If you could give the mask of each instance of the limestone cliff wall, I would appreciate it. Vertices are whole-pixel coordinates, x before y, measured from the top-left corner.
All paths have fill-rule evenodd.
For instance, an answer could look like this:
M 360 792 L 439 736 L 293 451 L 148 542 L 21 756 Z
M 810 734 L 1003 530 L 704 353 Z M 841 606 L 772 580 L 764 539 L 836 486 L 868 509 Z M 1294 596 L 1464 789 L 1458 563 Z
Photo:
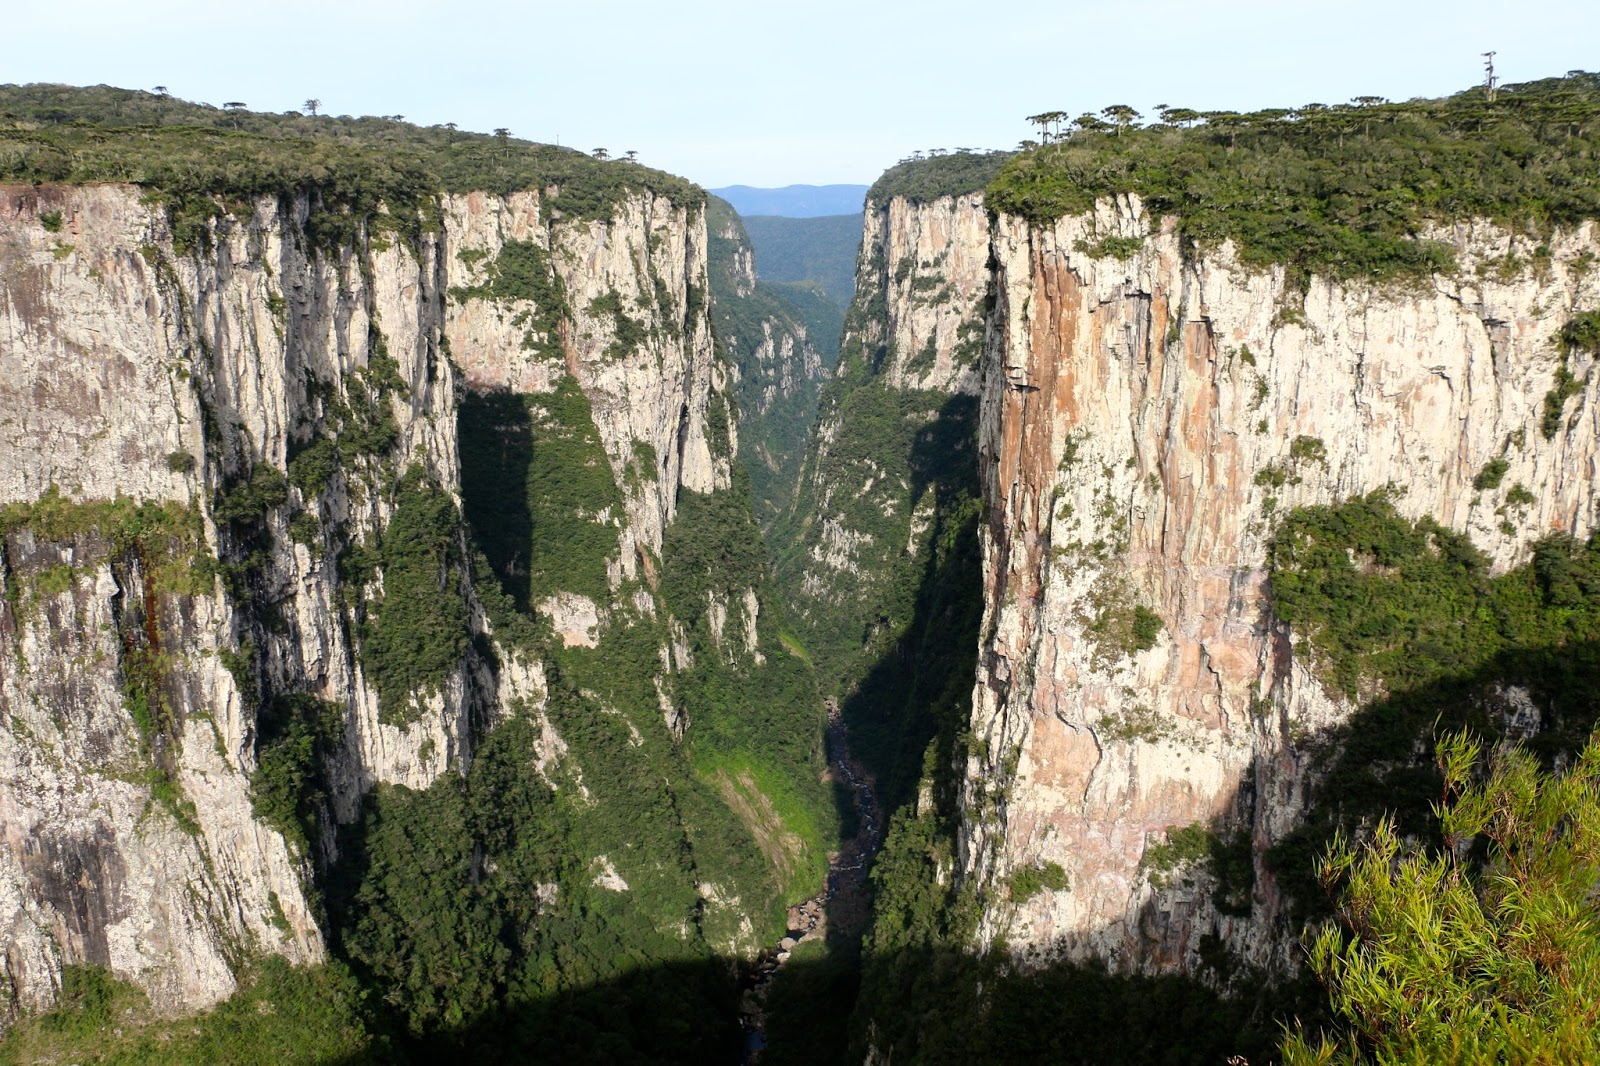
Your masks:
M 421 787 L 469 760 L 474 732 L 515 700 L 543 701 L 543 666 L 507 652 L 486 663 L 469 650 L 408 725 L 383 716 L 354 644 L 348 603 L 366 594 L 340 578 L 339 551 L 374 540 L 390 519 L 393 480 L 417 463 L 449 494 L 459 494 L 456 425 L 459 387 L 542 392 L 569 371 L 584 389 L 625 501 L 611 573 L 614 587 L 659 551 L 680 487 L 707 491 L 730 484 L 731 441 L 719 442 L 712 408 L 727 376 L 710 340 L 703 210 L 638 192 L 623 198 L 610 221 L 542 219 L 538 194 L 445 197 L 437 223 L 412 236 L 364 232 L 331 248 L 314 242 L 307 198 L 231 203 L 195 246 L 176 239 L 167 212 L 129 185 L 0 188 L 0 505 L 10 504 L 0 560 L 0 1000 L 9 1009 L 48 1006 L 65 963 L 98 963 L 145 988 L 162 1011 L 195 1010 L 229 994 L 240 962 L 259 950 L 312 962 L 324 951 L 304 886 L 313 860 L 251 814 L 260 707 L 276 695 L 310 695 L 343 709 L 343 732 L 330 768 L 329 823 L 355 818 L 363 795 L 378 781 Z M 551 358 L 531 359 L 518 309 L 450 295 L 474 284 L 508 241 L 534 242 L 547 254 L 567 300 Z M 253 526 L 217 517 L 217 502 L 264 464 L 280 470 L 317 436 L 337 437 L 361 409 L 385 430 L 369 455 L 350 454 L 325 486 L 283 486 Z M 188 533 L 132 536 L 99 506 L 120 499 L 159 506 Z M 147 666 L 162 710 L 153 727 L 135 711 Z M 71 514 L 53 525 L 38 516 L 47 492 Z M 584 605 L 545 604 L 559 628 Z M 627 314 L 634 343 L 615 346 L 619 307 Z M 649 452 L 660 469 L 622 475 Z M 544 723 L 548 760 L 566 750 Z M 472 628 L 488 635 L 486 614 L 473 605 Z M 333 838 L 310 843 L 331 858 Z
M 1534 242 L 1485 224 L 1462 224 L 1435 235 L 1457 248 L 1461 271 L 1409 290 L 1312 278 L 1303 296 L 1281 271 L 1243 270 L 1228 246 L 1198 254 L 1148 217 L 1137 198 L 1123 198 L 1041 230 L 1004 216 L 994 222 L 995 303 L 987 327 L 979 456 L 988 515 L 983 525 L 985 609 L 963 802 L 959 872 L 990 887 L 979 938 L 1076 957 L 1099 956 L 1124 969 L 1189 967 L 1201 934 L 1214 933 L 1250 961 L 1283 964 L 1295 941 L 1271 935 L 1283 904 L 1259 855 L 1298 820 L 1310 770 L 1303 740 L 1344 719 L 1354 708 L 1318 683 L 1296 634 L 1274 620 L 1266 594 L 1265 550 L 1276 512 L 1395 486 L 1404 515 L 1429 516 L 1470 536 L 1500 570 L 1525 560 L 1530 543 L 1554 530 L 1585 537 L 1595 526 L 1600 409 L 1587 365 L 1571 366 L 1585 384 L 1551 441 L 1539 432 L 1542 404 L 1561 363 L 1551 337 L 1574 312 L 1600 307 L 1600 278 L 1588 267 L 1600 236 L 1592 225 L 1554 235 L 1541 270 L 1503 270 L 1512 253 L 1531 263 Z M 1250 836 L 1258 860 L 1249 916 L 1219 915 L 1204 878 L 1158 890 L 1141 861 L 1168 829 L 1200 821 Z M 1066 870 L 1070 887 L 1011 902 L 1003 885 L 1011 871 L 1052 862 Z M 1106 636 L 1135 604 L 1158 614 L 1163 629 L 1153 646 L 1139 652 Z M 1144 240 L 1128 260 L 1091 255 L 1107 234 Z M 1497 490 L 1474 490 L 1472 479 L 1496 457 L 1510 465 Z M 1507 502 L 1517 484 L 1531 490 L 1534 503 Z

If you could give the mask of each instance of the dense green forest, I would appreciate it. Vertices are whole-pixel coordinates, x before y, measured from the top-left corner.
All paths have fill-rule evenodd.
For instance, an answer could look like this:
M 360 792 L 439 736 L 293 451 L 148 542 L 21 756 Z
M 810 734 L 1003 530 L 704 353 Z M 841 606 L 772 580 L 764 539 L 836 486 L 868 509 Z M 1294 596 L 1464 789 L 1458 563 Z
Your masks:
M 862 215 L 849 215 L 800 218 L 758 215 L 742 218 L 754 250 L 758 275 L 767 282 L 816 283 L 841 313 L 853 297 L 856 279 L 856 256 L 861 239 Z
M 1600 215 L 1600 75 L 1574 72 L 1565 77 L 1501 87 L 1493 99 L 1480 87 L 1445 98 L 1394 102 L 1363 96 L 1350 103 L 1236 113 L 1167 107 L 1152 125 L 1138 126 L 1138 111 L 1118 105 L 1073 119 L 1059 112 L 1036 115 L 1044 141 L 1011 158 L 988 188 L 988 205 L 1041 225 L 1089 208 L 1097 198 L 1126 191 L 1140 194 L 1152 219 L 1174 215 L 1184 238 L 1205 247 L 1232 239 L 1246 265 L 1282 264 L 1339 278 L 1412 279 L 1455 269 L 1452 252 L 1427 236 L 1428 225 L 1470 218 L 1490 219 L 1536 235 Z

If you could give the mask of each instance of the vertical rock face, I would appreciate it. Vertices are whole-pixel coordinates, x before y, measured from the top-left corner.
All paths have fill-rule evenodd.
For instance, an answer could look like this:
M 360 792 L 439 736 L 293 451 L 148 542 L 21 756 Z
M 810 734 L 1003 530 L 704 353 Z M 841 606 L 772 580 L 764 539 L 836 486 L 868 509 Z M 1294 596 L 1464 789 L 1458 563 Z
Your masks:
M 401 504 L 403 474 L 459 500 L 458 369 L 465 389 L 549 393 L 569 373 L 581 390 L 623 498 L 622 513 L 597 516 L 618 527 L 619 549 L 606 561 L 613 589 L 653 564 L 682 488 L 706 492 L 729 486 L 734 432 L 706 309 L 706 236 L 702 209 L 641 192 L 624 195 L 609 221 L 542 218 L 538 194 L 446 197 L 437 227 L 317 242 L 304 197 L 238 203 L 187 240 L 134 186 L 0 187 L 0 627 L 0 997 L 9 1009 L 48 1006 L 65 963 L 98 963 L 145 988 L 162 1011 L 197 1009 L 230 994 L 240 961 L 263 950 L 313 962 L 324 950 L 304 889 L 315 855 L 335 856 L 331 825 L 356 818 L 363 796 L 380 781 L 420 788 L 469 763 L 475 731 L 518 702 L 538 711 L 546 688 L 542 665 L 505 649 L 490 662 L 468 645 L 403 708 L 383 707 L 358 632 L 383 601 L 383 566 L 363 577 L 344 562 L 380 539 Z M 337 709 L 321 841 L 293 842 L 251 804 L 267 708 L 303 698 Z M 462 603 L 470 632 L 491 640 L 491 626 L 466 577 L 446 566 L 438 595 Z M 558 630 L 593 605 L 546 604 Z M 543 721 L 541 769 L 566 749 Z M 513 266 L 540 266 L 531 299 Z
M 900 196 L 872 204 L 866 216 L 863 251 L 868 272 L 880 272 L 884 303 L 880 337 L 877 322 L 868 327 L 888 354 L 883 369 L 889 384 L 898 389 L 972 393 L 977 391 L 986 297 L 990 283 L 987 212 L 980 193 L 975 192 L 916 202 Z
M 837 379 L 825 394 L 793 508 L 781 533 L 801 546 L 784 574 L 794 620 L 832 661 L 823 671 L 843 676 L 859 671 L 870 645 L 879 645 L 903 627 L 935 526 L 936 481 L 972 462 L 941 454 L 946 445 L 958 447 L 979 385 L 978 370 L 989 281 L 988 219 L 979 193 L 965 193 L 923 201 L 896 194 L 868 199 L 858 266 L 857 294 L 846 320 Z
M 526 191 L 504 198 L 475 193 L 446 200 L 445 224 L 452 252 L 444 266 L 449 291 L 444 336 L 470 390 L 547 394 L 570 372 L 590 401 L 593 420 L 618 483 L 629 486 L 616 579 L 625 580 L 637 575 L 639 552 L 660 554 L 662 534 L 674 515 L 678 486 L 707 493 L 731 484 L 728 453 L 714 454 L 707 432 L 708 398 L 729 388 L 724 364 L 716 358 L 706 311 L 706 238 L 702 211 L 644 193 L 622 202 L 611 221 L 546 219 L 542 214 L 539 193 Z M 466 295 L 490 273 L 508 245 L 530 244 L 554 272 L 564 313 L 552 319 L 555 330 L 542 332 L 536 316 L 551 309 L 519 292 Z M 631 479 L 623 476 L 643 448 L 656 455 L 657 462 Z M 724 421 L 731 447 L 737 447 L 735 423 Z
M 741 219 L 726 202 L 711 198 L 706 216 L 710 237 L 710 291 L 714 320 L 730 365 L 736 370 L 742 436 L 739 452 L 750 476 L 752 497 L 758 519 L 766 526 L 787 504 L 791 496 L 805 441 L 823 388 L 837 354 L 838 311 L 816 287 L 773 285 L 757 280 L 754 253 Z
M 1004 216 L 994 222 L 995 303 L 987 325 L 980 446 L 985 609 L 962 805 L 960 873 L 990 887 L 979 939 L 1076 958 L 1099 956 L 1124 969 L 1189 968 L 1201 934 L 1213 933 L 1253 963 L 1287 963 L 1288 939 L 1270 935 L 1284 905 L 1259 855 L 1298 821 L 1310 770 L 1305 739 L 1345 719 L 1355 708 L 1318 682 L 1299 636 L 1275 621 L 1266 593 L 1265 551 L 1276 512 L 1394 487 L 1397 510 L 1466 532 L 1500 570 L 1525 560 L 1531 542 L 1555 530 L 1585 537 L 1596 525 L 1597 386 L 1583 364 L 1569 369 L 1584 384 L 1551 440 L 1540 432 L 1542 406 L 1563 362 L 1551 339 L 1574 312 L 1600 306 L 1593 225 L 1554 235 L 1547 267 L 1510 275 L 1492 268 L 1515 254 L 1528 262 L 1534 242 L 1485 224 L 1464 224 L 1434 235 L 1456 247 L 1461 271 L 1407 291 L 1311 279 L 1302 296 L 1281 273 L 1243 270 L 1228 247 L 1185 256 L 1170 229 L 1155 231 L 1137 198 L 1124 198 L 1041 230 Z M 1167 831 L 1197 822 L 1249 839 L 1257 867 L 1249 905 L 1220 914 L 1204 874 L 1157 888 L 1145 859 Z M 1003 883 L 1018 870 L 1051 863 L 1066 870 L 1068 887 L 1009 902 Z M 1127 260 L 1092 255 L 1107 234 L 1143 239 Z M 1474 477 L 1496 458 L 1508 464 L 1496 489 L 1474 489 Z M 1531 490 L 1532 503 L 1508 496 L 1515 485 Z

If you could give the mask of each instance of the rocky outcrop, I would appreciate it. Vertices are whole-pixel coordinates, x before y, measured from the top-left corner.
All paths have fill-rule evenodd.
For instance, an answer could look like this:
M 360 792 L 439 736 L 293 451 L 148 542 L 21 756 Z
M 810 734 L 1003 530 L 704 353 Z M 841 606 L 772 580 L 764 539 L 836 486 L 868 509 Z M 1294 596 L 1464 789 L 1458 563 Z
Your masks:
M 739 454 L 751 476 L 751 492 L 758 519 L 766 525 L 788 504 L 819 398 L 837 354 L 838 311 L 817 288 L 768 284 L 757 279 L 753 249 L 741 219 L 727 203 L 712 197 L 706 217 L 710 235 L 710 291 L 718 336 L 736 373 L 742 435 Z
M 1266 593 L 1265 550 L 1276 513 L 1394 486 L 1398 510 L 1466 532 L 1500 570 L 1525 560 L 1530 542 L 1555 530 L 1586 537 L 1596 524 L 1597 387 L 1584 364 L 1570 366 L 1583 391 L 1568 401 L 1553 440 L 1540 433 L 1542 406 L 1562 363 L 1551 338 L 1574 312 L 1600 306 L 1600 281 L 1589 268 L 1599 237 L 1592 224 L 1553 236 L 1537 271 L 1505 266 L 1533 261 L 1533 241 L 1486 224 L 1463 223 L 1435 235 L 1455 247 L 1461 270 L 1407 290 L 1312 277 L 1302 294 L 1281 270 L 1244 270 L 1228 245 L 1204 253 L 1182 248 L 1172 229 L 1129 196 L 1039 229 L 1005 216 L 994 221 L 995 304 L 987 322 L 980 455 L 987 519 L 982 525 L 985 608 L 963 796 L 959 873 L 989 887 L 979 940 L 1071 958 L 1098 956 L 1123 969 L 1189 968 L 1202 934 L 1214 933 L 1247 961 L 1287 964 L 1294 938 L 1272 936 L 1284 904 L 1260 855 L 1299 820 L 1311 771 L 1305 739 L 1345 719 L 1355 708 L 1320 683 L 1297 634 L 1275 621 Z M 1153 878 L 1145 860 L 1169 830 L 1199 822 L 1248 837 L 1255 857 L 1255 887 L 1246 914 L 1219 914 L 1205 879 Z M 1016 871 L 1053 863 L 1065 870 L 1068 887 L 1010 901 L 1005 884 Z M 1143 241 L 1127 259 L 1094 255 L 1109 234 Z M 1135 610 L 1160 620 L 1153 644 L 1130 635 Z M 1474 477 L 1493 459 L 1507 464 L 1496 489 L 1474 488 Z
M 380 781 L 420 788 L 469 762 L 475 735 L 515 704 L 538 716 L 541 774 L 567 756 L 543 711 L 546 677 L 537 656 L 505 646 L 487 660 L 470 646 L 405 709 L 382 705 L 359 632 L 385 596 L 382 563 L 364 577 L 348 561 L 380 540 L 414 475 L 459 502 L 458 389 L 549 393 L 564 374 L 577 379 L 623 499 L 621 513 L 594 516 L 619 530 L 608 578 L 618 588 L 655 564 L 681 488 L 707 492 L 730 486 L 735 424 L 720 396 L 729 384 L 706 317 L 706 238 L 702 208 L 641 191 L 622 195 L 609 219 L 560 218 L 533 193 L 444 197 L 436 225 L 361 228 L 334 242 L 306 225 L 315 204 L 305 196 L 238 201 L 195 231 L 174 234 L 171 213 L 130 185 L 0 188 L 0 490 L 4 601 L 0 606 L 0 919 L 5 955 L 3 999 L 11 1009 L 48 1006 L 65 963 L 97 963 L 144 987 L 160 1011 L 193 1010 L 229 995 L 240 962 L 261 950 L 314 961 L 324 950 L 304 886 L 314 864 L 337 856 L 332 826 L 356 818 L 364 795 Z M 337 707 L 322 838 L 300 844 L 252 808 L 265 715 L 296 698 Z M 460 603 L 470 631 L 492 642 L 494 628 L 464 575 L 447 565 L 438 595 Z M 568 595 L 547 604 L 572 641 L 588 642 L 599 619 Z M 508 252 L 544 269 L 530 292 L 509 268 Z
M 790 599 L 790 612 L 812 648 L 820 650 L 825 684 L 853 687 L 870 662 L 909 622 L 907 610 L 937 531 L 936 500 L 950 482 L 971 478 L 971 454 L 956 454 L 970 439 L 989 283 L 989 219 L 978 192 L 922 200 L 900 195 L 872 196 L 867 205 L 855 300 L 847 317 L 836 379 L 825 392 L 792 507 L 776 538 L 796 544 L 780 572 Z
M 864 324 L 865 343 L 883 346 L 886 358 L 882 369 L 889 384 L 897 389 L 971 393 L 978 392 L 986 295 L 989 289 L 989 217 L 980 192 L 971 192 L 922 202 L 898 196 L 872 204 L 866 216 L 863 251 L 866 270 L 878 274 L 883 294 L 883 316 Z
M 544 217 L 539 193 L 529 191 L 502 198 L 478 193 L 447 198 L 443 213 L 452 251 L 445 265 L 449 298 L 444 338 L 468 389 L 537 394 L 552 392 L 561 377 L 572 373 L 590 401 L 593 419 L 618 484 L 626 488 L 623 542 L 613 577 L 615 582 L 636 577 L 640 551 L 660 553 L 662 533 L 674 515 L 678 486 L 708 493 L 731 484 L 728 451 L 714 451 L 707 432 L 709 398 L 729 390 L 725 363 L 716 358 L 705 308 L 707 253 L 703 213 L 696 205 L 678 205 L 646 193 L 621 202 L 611 220 L 557 220 Z M 506 245 L 530 244 L 559 281 L 553 294 L 562 304 L 550 321 L 555 336 L 539 332 L 538 315 L 553 310 L 522 293 L 468 295 L 491 272 Z M 637 453 L 656 456 L 650 469 L 637 470 Z M 736 423 L 723 419 L 731 447 L 737 448 Z

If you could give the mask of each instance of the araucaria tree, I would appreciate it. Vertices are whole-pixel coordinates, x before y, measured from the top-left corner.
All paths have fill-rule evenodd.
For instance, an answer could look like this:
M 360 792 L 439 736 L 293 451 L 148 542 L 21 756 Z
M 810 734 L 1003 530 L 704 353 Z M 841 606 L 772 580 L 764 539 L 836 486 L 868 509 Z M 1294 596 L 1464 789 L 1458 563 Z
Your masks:
M 1595 896 L 1600 879 L 1600 743 L 1593 739 L 1571 767 L 1557 777 L 1543 773 L 1531 755 L 1517 748 L 1494 756 L 1487 778 L 1473 782 L 1482 747 L 1463 734 L 1449 737 L 1437 749 L 1447 794 L 1437 810 L 1445 844 L 1437 854 L 1403 842 L 1391 820 L 1381 822 L 1370 840 L 1358 846 L 1339 839 L 1320 869 L 1326 886 L 1341 885 L 1340 923 L 1323 927 L 1310 948 L 1311 967 L 1328 989 L 1342 1030 L 1312 1038 L 1300 1030 L 1289 1034 L 1283 1050 L 1287 1066 L 1369 1063 L 1600 1063 L 1600 914 Z

